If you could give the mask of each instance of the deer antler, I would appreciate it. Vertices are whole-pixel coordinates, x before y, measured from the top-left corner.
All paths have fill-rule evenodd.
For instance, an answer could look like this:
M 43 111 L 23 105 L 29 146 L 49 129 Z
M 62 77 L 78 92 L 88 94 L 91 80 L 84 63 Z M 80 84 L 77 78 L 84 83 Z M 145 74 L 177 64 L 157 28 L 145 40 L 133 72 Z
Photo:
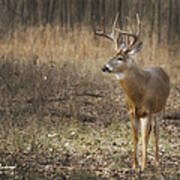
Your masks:
M 139 17 L 139 16 L 137 13 L 136 15 L 138 27 L 138 29 L 137 33 L 130 32 L 116 28 L 114 29 L 122 35 L 126 35 L 132 37 L 133 39 L 129 44 L 129 46 L 128 44 L 124 51 L 126 53 L 130 51 L 131 49 L 135 44 L 139 38 L 139 37 L 141 30 L 141 23 Z
M 115 32 L 116 28 L 117 21 L 119 16 L 119 13 L 117 13 L 112 27 L 112 32 L 109 34 L 108 34 L 103 31 L 95 31 L 95 35 L 101 36 L 106 38 L 114 42 L 115 48 L 116 51 L 120 50 L 118 48 L 118 38 L 119 38 Z
M 121 53 L 123 51 L 125 53 L 129 52 L 134 45 L 137 41 L 139 37 L 141 28 L 141 24 L 140 21 L 139 16 L 137 13 L 136 15 L 138 27 L 138 29 L 137 33 L 130 32 L 123 30 L 117 28 L 116 25 L 118 20 L 119 14 L 120 13 L 117 13 L 112 27 L 112 32 L 109 34 L 108 34 L 103 31 L 95 31 L 95 35 L 101 36 L 106 38 L 114 42 L 115 47 L 115 51 L 116 49 L 117 53 Z M 118 43 L 118 41 L 120 37 L 120 35 L 126 35 L 132 37 L 133 39 L 128 45 L 127 43 L 127 47 L 124 43 L 122 43 L 119 48 Z M 117 33 L 118 31 L 118 35 Z

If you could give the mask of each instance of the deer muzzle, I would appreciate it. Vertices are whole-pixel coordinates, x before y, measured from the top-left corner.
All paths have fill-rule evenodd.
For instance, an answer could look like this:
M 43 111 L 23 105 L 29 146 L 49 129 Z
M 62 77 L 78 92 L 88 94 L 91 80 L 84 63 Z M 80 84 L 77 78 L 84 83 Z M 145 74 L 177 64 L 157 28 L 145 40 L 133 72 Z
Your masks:
M 104 65 L 102 69 L 103 72 L 106 72 L 111 73 L 112 72 L 112 68 L 110 66 Z

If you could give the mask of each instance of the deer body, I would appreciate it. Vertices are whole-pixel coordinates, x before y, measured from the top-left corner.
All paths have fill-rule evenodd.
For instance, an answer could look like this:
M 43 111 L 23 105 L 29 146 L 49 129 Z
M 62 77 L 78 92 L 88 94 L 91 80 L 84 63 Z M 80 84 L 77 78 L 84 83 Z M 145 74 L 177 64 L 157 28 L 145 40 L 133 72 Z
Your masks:
M 124 75 L 123 79 L 118 80 L 123 90 L 126 95 L 126 99 L 128 106 L 128 107 L 132 107 L 131 111 L 135 113 L 134 115 L 139 117 L 143 117 L 144 116 L 149 112 L 156 113 L 161 111 L 165 105 L 169 92 L 169 79 L 165 72 L 160 68 L 158 67 L 151 67 L 143 69 L 142 69 L 136 65 L 132 64 L 134 65 L 128 69 L 124 74 Z
M 117 53 L 103 66 L 102 71 L 110 73 L 115 74 L 125 94 L 126 98 L 126 102 L 132 128 L 134 149 L 133 156 L 133 169 L 137 169 L 138 165 L 137 153 L 138 139 L 139 126 L 141 125 L 142 149 L 142 158 L 141 169 L 144 170 L 146 166 L 147 152 L 147 148 L 150 134 L 151 130 L 151 125 L 153 121 L 154 126 L 155 148 L 156 149 L 155 156 L 156 164 L 158 164 L 159 158 L 158 153 L 159 149 L 158 145 L 159 139 L 159 117 L 157 118 L 153 117 L 156 113 L 158 117 L 165 108 L 165 105 L 169 94 L 170 88 L 169 77 L 162 68 L 158 67 L 152 67 L 142 68 L 136 64 L 134 55 L 141 50 L 142 46 L 142 42 L 136 43 L 139 38 L 140 30 L 140 21 L 137 15 L 137 20 L 139 27 L 139 29 L 137 33 L 128 32 L 115 28 L 118 16 L 117 15 L 110 35 L 105 33 L 101 31 L 96 32 L 96 35 L 102 36 L 111 40 L 115 43 L 115 49 Z M 124 43 L 118 45 L 120 35 L 125 35 L 134 39 L 131 42 L 126 44 Z

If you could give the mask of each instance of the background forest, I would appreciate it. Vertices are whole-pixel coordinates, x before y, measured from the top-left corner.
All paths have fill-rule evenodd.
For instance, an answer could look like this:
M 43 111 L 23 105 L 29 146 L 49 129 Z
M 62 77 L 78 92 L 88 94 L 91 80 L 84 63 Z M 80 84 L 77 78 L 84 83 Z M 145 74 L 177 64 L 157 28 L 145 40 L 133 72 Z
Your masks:
M 0 179 L 71 179 L 75 180 L 94 179 L 159 179 L 179 179 L 180 149 L 179 143 L 180 135 L 180 50 L 180 0 L 174 0 L 17 0 L 0 0 L 0 141 Z M 135 173 L 131 171 L 132 153 L 132 133 L 127 111 L 125 105 L 124 95 L 121 88 L 113 77 L 105 75 L 101 72 L 101 67 L 114 53 L 113 45 L 109 41 L 94 35 L 94 29 L 101 29 L 110 32 L 117 11 L 119 15 L 119 28 L 127 30 L 136 30 L 136 13 L 138 13 L 142 22 L 142 30 L 140 38 L 143 42 L 143 49 L 137 56 L 137 61 L 140 66 L 160 66 L 169 74 L 171 81 L 171 92 L 167 104 L 166 113 L 161 123 L 160 140 L 160 156 L 161 160 L 159 168 L 154 167 L 154 139 L 151 138 L 148 154 L 148 169 L 144 172 Z
M 139 14 L 141 19 L 149 26 L 149 35 L 152 35 L 153 32 L 156 32 L 158 36 L 158 42 L 167 41 L 171 41 L 173 43 L 179 40 L 180 27 L 179 18 L 179 10 L 180 4 L 178 0 L 165 0 L 167 1 L 160 0 L 156 1 L 152 0 L 129 0 L 125 1 L 121 0 L 112 0 L 114 1 L 106 0 L 75 0 L 77 1 L 69 0 L 51 0 L 53 1 L 45 0 L 44 1 L 38 0 L 21 0 L 17 1 L 9 0 L 1 0 L 0 5 L 1 12 L 0 13 L 1 30 L 13 29 L 19 25 L 22 25 L 26 27 L 31 26 L 45 25 L 49 24 L 54 25 L 58 25 L 61 27 L 65 27 L 65 31 L 72 31 L 76 26 L 80 27 L 87 26 L 92 27 L 96 24 L 104 26 L 103 27 L 111 25 L 111 23 L 117 11 L 120 13 L 120 26 L 124 27 L 123 26 L 127 21 L 126 16 L 134 20 L 134 16 L 137 12 Z

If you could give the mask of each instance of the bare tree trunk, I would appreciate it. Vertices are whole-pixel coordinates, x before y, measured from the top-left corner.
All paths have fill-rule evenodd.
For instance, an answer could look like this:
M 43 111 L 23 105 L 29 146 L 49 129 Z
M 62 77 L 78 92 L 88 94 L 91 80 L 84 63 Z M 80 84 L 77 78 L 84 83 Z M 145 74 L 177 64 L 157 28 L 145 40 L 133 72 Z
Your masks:
M 101 11 L 102 16 L 101 20 L 103 29 L 105 32 L 106 23 L 106 19 L 105 15 L 106 11 L 106 5 L 105 0 L 102 0 L 102 13 Z
M 171 43 L 171 37 L 172 31 L 171 33 L 172 29 L 172 0 L 169 0 L 168 4 L 169 3 L 168 19 L 168 36 L 167 39 L 168 37 L 168 42 Z
M 118 5 L 119 21 L 120 28 L 122 28 L 123 24 L 122 19 L 122 0 L 119 0 Z
M 158 26 L 157 24 L 158 28 L 158 43 L 161 43 L 161 0 L 159 0 L 158 3 Z
M 180 14 L 179 9 L 180 5 L 179 0 L 175 0 L 174 5 L 174 20 L 173 18 L 174 26 L 174 34 L 177 35 L 177 41 L 180 41 Z
M 51 0 L 49 6 L 49 22 L 51 22 L 52 23 L 54 19 L 55 10 L 57 3 L 57 1 L 55 0 Z
M 63 11 L 64 5 L 64 0 L 60 0 L 60 14 L 59 14 L 61 26 L 63 27 L 64 25 L 64 15 Z
M 150 34 L 149 34 L 151 38 L 150 37 L 151 41 L 151 44 L 153 44 L 153 40 L 152 36 L 154 31 L 155 17 L 155 3 L 152 3 L 151 6 L 151 16 L 150 29 Z

